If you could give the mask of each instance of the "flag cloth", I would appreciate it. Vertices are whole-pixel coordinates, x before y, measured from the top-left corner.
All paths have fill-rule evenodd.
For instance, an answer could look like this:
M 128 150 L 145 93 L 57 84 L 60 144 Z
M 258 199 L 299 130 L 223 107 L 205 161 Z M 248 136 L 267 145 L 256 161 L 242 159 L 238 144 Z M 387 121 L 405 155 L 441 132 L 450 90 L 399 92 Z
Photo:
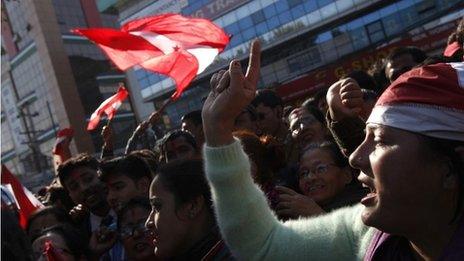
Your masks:
M 75 29 L 71 32 L 82 35 L 93 41 L 100 47 L 119 69 L 124 70 L 137 65 L 147 70 L 163 74 L 172 78 L 176 84 L 176 91 L 172 96 L 173 100 L 178 98 L 196 76 L 205 70 L 219 53 L 223 51 L 231 38 L 224 31 L 209 20 L 198 18 L 189 18 L 176 14 L 163 14 L 129 21 L 118 30 L 106 28 Z
M 90 120 L 87 127 L 87 130 L 92 130 L 96 128 L 98 124 L 103 113 L 105 113 L 107 116 L 109 120 L 113 118 L 117 110 L 121 105 L 124 100 L 128 97 L 128 93 L 126 89 L 122 86 L 118 89 L 117 93 L 104 101 L 91 116 Z
M 61 157 L 62 157 L 63 151 L 62 144 L 65 139 L 73 137 L 74 132 L 72 128 L 65 128 L 57 132 L 57 138 L 54 146 L 52 152 L 54 155 L 58 155 Z
M 8 185 L 8 183 L 11 187 L 12 193 L 15 199 L 16 203 L 19 213 L 19 222 L 22 228 L 25 229 L 27 225 L 27 220 L 30 215 L 36 210 L 44 207 L 42 203 L 38 200 L 35 197 L 28 189 L 24 187 L 14 175 L 8 170 L 6 166 L 2 164 L 1 180 L 1 184 Z

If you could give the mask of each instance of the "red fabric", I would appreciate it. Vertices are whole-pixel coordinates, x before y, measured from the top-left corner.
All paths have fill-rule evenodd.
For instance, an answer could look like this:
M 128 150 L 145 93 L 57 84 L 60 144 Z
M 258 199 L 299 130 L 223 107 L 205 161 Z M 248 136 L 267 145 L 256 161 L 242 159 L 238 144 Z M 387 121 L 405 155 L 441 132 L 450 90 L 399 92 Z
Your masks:
M 15 199 L 18 207 L 19 215 L 19 222 L 22 228 L 25 229 L 27 225 L 27 220 L 30 215 L 36 210 L 43 207 L 43 206 L 33 195 L 29 190 L 23 186 L 13 174 L 9 171 L 5 165 L 2 165 L 1 184 L 10 184 L 12 188 Z
M 61 258 L 57 257 L 55 250 L 51 241 L 46 241 L 45 244 L 44 253 L 45 251 L 45 256 L 47 257 L 47 261 L 60 261 L 60 259 Z
M 104 101 L 91 116 L 90 120 L 87 127 L 87 130 L 92 130 L 96 128 L 97 127 L 101 117 L 104 112 L 107 115 L 108 119 L 112 119 L 117 110 L 125 99 L 127 98 L 128 94 L 127 90 L 123 87 L 120 87 L 115 95 L 112 96 Z
M 447 46 L 443 54 L 443 55 L 447 57 L 451 57 L 457 52 L 462 49 L 458 42 L 454 42 L 447 45 Z
M 432 65 L 425 66 L 415 69 L 403 74 L 388 87 L 377 101 L 376 105 L 382 105 L 408 103 L 414 103 L 425 104 L 454 109 L 464 110 L 464 88 L 459 85 L 459 80 L 457 71 L 448 64 L 441 63 Z
M 58 155 L 61 156 L 62 154 L 62 149 L 61 145 L 64 140 L 68 137 L 73 137 L 74 131 L 72 128 L 67 128 L 60 130 L 57 134 L 57 138 L 54 146 L 52 152 L 54 155 Z
M 177 99 L 197 74 L 199 68 L 197 59 L 190 53 L 186 51 L 191 48 L 202 47 L 216 48 L 220 52 L 224 50 L 229 41 L 229 36 L 226 35 L 223 30 L 211 22 L 205 19 L 195 18 L 187 18 L 177 14 L 161 14 L 163 15 L 154 16 L 133 20 L 123 25 L 120 30 L 102 28 L 82 29 L 76 29 L 72 32 L 82 35 L 95 42 L 115 64 L 120 70 L 125 70 L 133 66 L 138 65 L 147 70 L 163 74 L 172 78 L 176 84 L 176 91 L 171 98 Z M 159 41 L 164 43 L 156 46 L 142 36 L 136 34 L 142 34 L 158 35 L 168 38 Z

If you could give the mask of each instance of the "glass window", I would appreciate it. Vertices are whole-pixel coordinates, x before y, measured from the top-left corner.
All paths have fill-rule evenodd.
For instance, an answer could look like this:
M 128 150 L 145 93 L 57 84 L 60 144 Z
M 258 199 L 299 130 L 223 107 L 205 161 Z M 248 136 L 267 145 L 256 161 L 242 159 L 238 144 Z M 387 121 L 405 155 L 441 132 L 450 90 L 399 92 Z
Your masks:
M 377 21 L 370 24 L 366 25 L 367 32 L 369 36 L 371 43 L 375 43 L 385 38 L 385 33 L 384 35 L 383 27 L 381 21 Z
M 317 0 L 317 3 L 319 7 L 322 7 L 327 5 L 333 2 L 333 0 Z
M 304 1 L 300 0 L 287 0 L 288 4 L 290 8 L 294 7 L 302 3 Z
M 410 7 L 402 10 L 401 9 L 399 13 L 404 27 L 407 27 L 415 23 L 419 18 L 414 6 L 412 7 Z
M 259 24 L 254 28 L 256 29 L 256 33 L 258 36 L 264 34 L 269 31 L 267 27 L 266 22 L 263 22 Z
M 286 11 L 280 14 L 279 15 L 279 19 L 281 24 L 284 25 L 289 22 L 292 21 L 292 17 L 290 11 Z
M 321 15 L 319 10 L 316 10 L 314 11 L 308 15 L 307 15 L 309 23 L 311 24 L 315 24 L 319 22 L 320 21 L 322 20 Z
M 332 39 L 332 36 L 330 32 L 325 32 L 320 34 L 319 34 L 316 40 L 316 43 L 322 43 L 331 39 Z
M 401 23 L 401 19 L 399 14 L 395 13 L 394 13 L 382 19 L 382 23 L 384 24 L 385 31 L 388 36 L 390 36 L 400 32 L 401 31 L 403 27 Z
M 240 29 L 244 30 L 249 28 L 253 26 L 253 24 L 252 19 L 248 16 L 249 17 L 245 17 L 237 22 L 239 22 L 239 25 Z
M 322 17 L 322 18 L 326 18 L 333 17 L 337 12 L 336 6 L 335 3 L 333 3 L 328 5 L 327 5 L 320 9 L 320 10 Z
M 240 33 L 236 33 L 238 34 L 234 34 L 231 39 L 229 46 L 235 47 L 236 46 L 239 44 L 241 44 L 243 41 L 242 37 Z
M 239 32 L 240 30 L 237 23 L 234 23 L 229 25 L 224 28 L 227 33 L 231 34 L 235 34 Z
M 251 27 L 253 28 L 250 28 L 242 32 L 242 34 L 244 41 L 247 41 L 251 39 L 256 37 L 256 33 L 255 28 Z
M 380 13 L 382 17 L 385 17 L 389 15 L 397 12 L 397 10 L 396 5 L 391 5 L 387 6 L 379 10 Z
M 336 5 L 338 12 L 342 12 L 349 9 L 354 5 L 352 1 L 353 0 L 338 0 L 337 2 L 336 0 Z
M 361 27 L 350 31 L 351 40 L 352 40 L 354 48 L 356 49 L 360 49 L 369 45 L 369 39 L 366 32 L 364 27 Z
M 271 30 L 278 27 L 279 25 L 280 27 L 280 22 L 277 16 L 275 16 L 267 20 L 267 24 L 270 31 Z
M 314 1 L 305 1 L 304 6 L 305 11 L 308 13 L 309 13 L 317 9 L 318 7 L 317 8 L 317 3 Z
M 276 13 L 275 5 L 273 4 L 272 4 L 268 6 L 263 9 L 264 14 L 267 19 L 268 19 L 274 16 Z
M 304 14 L 305 16 L 305 12 L 304 9 L 302 5 L 298 6 L 297 6 L 291 9 L 291 11 L 290 11 L 293 17 L 293 19 L 297 19 L 303 16 Z
M 263 12 L 264 11 L 260 10 L 256 12 L 252 14 L 251 13 L 251 17 L 253 21 L 253 22 L 255 25 L 260 23 L 264 21 L 265 21 L 265 17 Z
M 288 10 L 289 8 L 287 0 L 280 0 L 276 2 L 275 5 L 278 12 L 282 12 Z

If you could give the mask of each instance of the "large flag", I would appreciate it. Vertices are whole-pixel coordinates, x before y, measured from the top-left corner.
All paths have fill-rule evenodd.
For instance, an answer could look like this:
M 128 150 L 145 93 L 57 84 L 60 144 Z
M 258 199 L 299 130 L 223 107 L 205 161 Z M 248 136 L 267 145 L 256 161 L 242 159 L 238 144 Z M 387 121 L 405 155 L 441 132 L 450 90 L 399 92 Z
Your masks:
M 14 175 L 7 169 L 5 165 L 2 165 L 1 180 L 1 184 L 6 186 L 10 188 L 12 194 L 16 202 L 16 206 L 19 212 L 19 222 L 22 228 L 26 228 L 27 224 L 27 220 L 31 213 L 40 208 L 44 207 L 42 203 L 26 188 L 22 185 Z
M 117 110 L 121 105 L 123 101 L 127 98 L 128 94 L 127 89 L 126 91 L 125 87 L 121 86 L 118 90 L 117 93 L 105 100 L 96 110 L 91 116 L 90 120 L 87 127 L 87 130 L 92 130 L 96 128 L 98 124 L 103 113 L 105 113 L 107 116 L 109 120 L 113 118 Z
M 120 70 L 125 70 L 136 65 L 148 70 L 166 75 L 172 78 L 177 86 L 176 91 L 171 98 L 177 99 L 193 79 L 210 65 L 218 54 L 224 50 L 229 41 L 229 37 L 224 31 L 209 20 L 198 18 L 187 18 L 177 14 L 163 14 L 134 20 L 125 24 L 118 30 L 106 28 L 76 29 L 73 32 L 84 36 L 96 43 L 116 65 Z
M 57 138 L 54 146 L 52 152 L 55 155 L 59 155 L 62 159 L 63 151 L 62 144 L 65 139 L 73 137 L 74 132 L 72 128 L 65 128 L 57 132 Z

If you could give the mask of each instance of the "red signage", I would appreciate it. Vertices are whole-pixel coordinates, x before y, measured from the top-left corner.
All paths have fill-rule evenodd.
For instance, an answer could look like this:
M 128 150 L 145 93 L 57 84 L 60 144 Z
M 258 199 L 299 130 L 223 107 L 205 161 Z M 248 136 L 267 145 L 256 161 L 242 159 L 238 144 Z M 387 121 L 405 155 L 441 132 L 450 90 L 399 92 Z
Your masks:
M 282 98 L 286 102 L 314 94 L 318 90 L 325 86 L 329 86 L 334 82 L 354 70 L 367 70 L 374 62 L 387 56 L 392 49 L 401 46 L 416 46 L 427 52 L 431 52 L 440 49 L 444 49 L 446 45 L 448 36 L 456 29 L 459 19 L 419 33 L 408 33 L 406 36 L 399 40 L 373 50 L 352 55 L 343 62 L 339 61 L 310 72 L 303 77 L 277 87 L 276 91 Z

